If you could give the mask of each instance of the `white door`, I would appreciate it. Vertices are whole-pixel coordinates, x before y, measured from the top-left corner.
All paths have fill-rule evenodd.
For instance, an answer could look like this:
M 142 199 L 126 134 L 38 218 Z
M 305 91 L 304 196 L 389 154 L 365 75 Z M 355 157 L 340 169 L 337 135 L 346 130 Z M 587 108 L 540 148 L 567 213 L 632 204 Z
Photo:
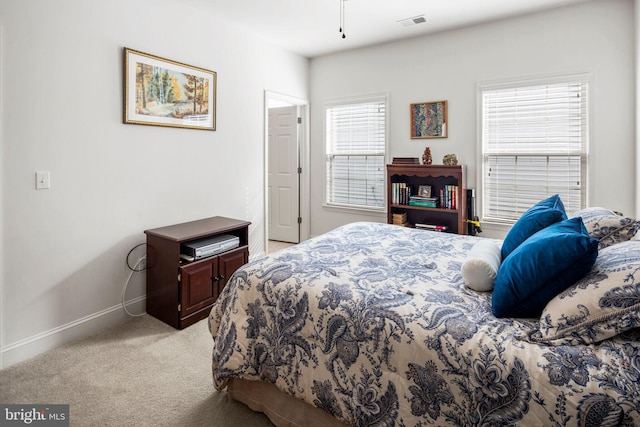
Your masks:
M 298 147 L 298 106 L 269 109 L 269 117 L 268 152 L 269 156 L 268 167 L 268 190 L 269 208 L 268 238 L 272 240 L 299 243 L 299 181 L 298 166 L 299 162 Z

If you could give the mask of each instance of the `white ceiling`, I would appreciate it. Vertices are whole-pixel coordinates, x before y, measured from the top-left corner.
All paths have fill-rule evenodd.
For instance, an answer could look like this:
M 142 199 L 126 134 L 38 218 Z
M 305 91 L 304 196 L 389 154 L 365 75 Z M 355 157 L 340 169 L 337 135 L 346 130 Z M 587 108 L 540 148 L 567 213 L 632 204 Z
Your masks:
M 271 42 L 286 49 L 310 58 L 330 53 L 419 35 L 519 15 L 591 0 L 345 0 L 345 39 L 339 34 L 340 18 L 340 0 L 181 0 L 195 5 L 202 10 L 258 34 Z M 426 23 L 405 27 L 397 21 L 425 14 Z

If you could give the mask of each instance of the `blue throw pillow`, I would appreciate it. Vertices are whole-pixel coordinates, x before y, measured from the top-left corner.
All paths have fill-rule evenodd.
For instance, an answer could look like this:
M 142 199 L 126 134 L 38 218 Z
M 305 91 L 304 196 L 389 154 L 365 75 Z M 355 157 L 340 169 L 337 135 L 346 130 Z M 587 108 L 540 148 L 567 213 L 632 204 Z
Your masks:
M 494 285 L 492 300 L 492 312 L 497 317 L 539 317 L 543 309 L 550 300 L 576 282 L 589 272 L 596 260 L 598 253 L 598 240 L 589 236 L 581 218 L 577 217 L 553 224 L 536 233 L 515 249 L 501 264 Z
M 502 261 L 515 249 L 532 235 L 554 223 L 567 219 L 565 208 L 560 198 L 557 194 L 537 203 L 526 211 L 513 226 L 505 238 L 501 249 Z

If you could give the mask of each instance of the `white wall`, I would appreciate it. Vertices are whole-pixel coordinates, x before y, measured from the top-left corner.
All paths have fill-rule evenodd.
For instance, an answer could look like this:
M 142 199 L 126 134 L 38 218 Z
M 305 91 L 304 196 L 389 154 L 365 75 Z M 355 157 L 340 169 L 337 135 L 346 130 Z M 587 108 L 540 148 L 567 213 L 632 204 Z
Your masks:
M 361 215 L 339 212 L 322 207 L 324 174 L 322 101 L 328 98 L 388 91 L 390 95 L 390 141 L 389 162 L 393 156 L 421 156 L 425 147 L 430 146 L 435 164 L 441 164 L 444 154 L 457 153 L 460 163 L 467 165 L 467 188 L 477 188 L 477 127 L 476 88 L 479 81 L 539 76 L 558 73 L 591 72 L 595 81 L 592 89 L 591 180 L 590 205 L 606 206 L 633 216 L 636 209 L 635 178 L 635 59 L 634 4 L 632 0 L 600 0 L 530 15 L 363 49 L 316 58 L 311 61 L 311 157 L 312 161 L 311 194 L 319 195 L 312 201 L 312 235 L 316 235 L 342 224 L 362 219 Z M 445 139 L 413 140 L 409 137 L 409 103 L 442 100 L 449 100 L 449 137 Z M 371 218 L 384 222 L 387 217 L 379 215 Z M 493 233 L 485 226 L 483 236 L 489 236 Z M 504 230 L 494 230 L 496 238 L 504 234 Z
M 5 366 L 124 318 L 118 302 L 128 273 L 124 257 L 132 247 L 145 240 L 144 229 L 219 215 L 252 221 L 250 241 L 252 256 L 264 251 L 264 90 L 308 99 L 309 60 L 269 44 L 183 2 L 172 0 L 103 1 L 67 0 L 1 0 L 0 5 L 0 27 L 2 31 L 2 165 L 2 246 L 5 250 L 2 262 L 2 353 Z M 217 132 L 123 124 L 123 46 L 218 72 Z M 135 274 L 126 298 L 133 299 L 144 296 L 144 274 Z M 51 189 L 35 191 L 34 171 L 51 171 Z
M 635 134 L 636 138 L 636 163 L 635 172 L 636 194 L 640 189 L 640 174 L 638 170 L 640 167 L 640 129 L 637 127 L 640 122 L 640 72 L 637 71 L 640 70 L 640 0 L 635 0 L 634 4 L 635 6 L 635 50 L 634 54 L 635 62 L 636 78 L 635 82 L 636 86 L 635 90 L 636 102 L 635 106 L 636 110 Z M 640 214 L 640 197 L 636 196 L 636 212 Z

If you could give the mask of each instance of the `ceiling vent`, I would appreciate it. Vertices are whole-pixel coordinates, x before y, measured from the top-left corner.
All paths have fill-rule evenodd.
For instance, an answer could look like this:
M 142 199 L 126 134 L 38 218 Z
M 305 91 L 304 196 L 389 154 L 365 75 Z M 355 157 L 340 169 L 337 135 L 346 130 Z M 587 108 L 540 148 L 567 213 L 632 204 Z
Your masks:
M 405 19 L 398 21 L 400 23 L 405 27 L 407 27 L 419 24 L 426 23 L 426 19 L 424 15 L 425 14 Z

